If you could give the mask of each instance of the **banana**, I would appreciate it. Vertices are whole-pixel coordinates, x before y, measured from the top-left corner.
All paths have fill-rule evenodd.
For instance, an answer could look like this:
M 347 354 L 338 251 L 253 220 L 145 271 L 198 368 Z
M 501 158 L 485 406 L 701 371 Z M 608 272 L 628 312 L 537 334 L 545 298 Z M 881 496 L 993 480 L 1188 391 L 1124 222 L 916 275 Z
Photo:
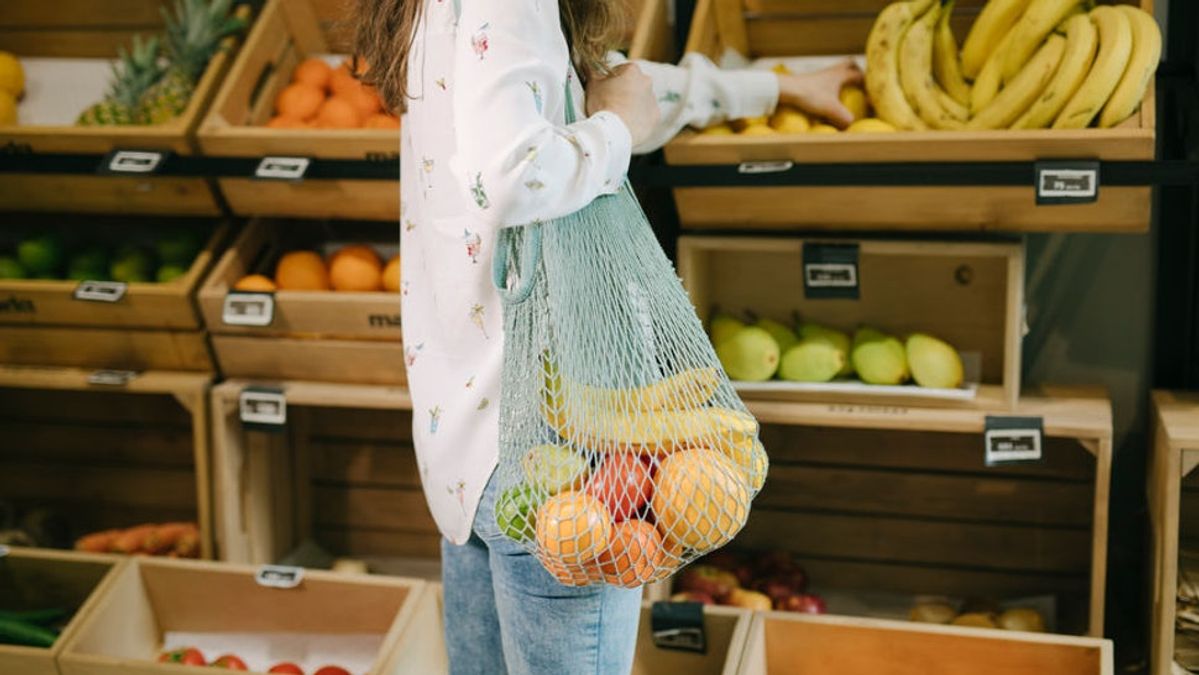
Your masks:
M 954 119 L 960 122 L 964 122 L 968 120 L 970 116 L 969 108 L 955 100 L 954 98 L 940 87 L 935 87 L 935 94 L 939 103 L 946 112 Z
M 1110 128 L 1130 117 L 1140 105 L 1149 83 L 1157 68 L 1161 57 L 1162 39 L 1160 28 L 1153 17 L 1141 9 L 1121 4 L 1117 9 L 1125 14 L 1131 23 L 1134 52 L 1122 78 L 1100 115 L 1099 124 L 1100 128 Z
M 1099 113 L 1119 84 L 1132 54 L 1132 23 L 1126 14 L 1110 6 L 1099 6 L 1091 12 L 1090 17 L 1097 27 L 1099 36 L 1099 49 L 1090 73 L 1053 123 L 1052 129 L 1080 129 L 1088 127 Z
M 547 390 L 566 407 L 578 406 L 582 409 L 598 411 L 617 411 L 625 413 L 689 409 L 706 405 L 715 393 L 720 383 L 719 372 L 714 368 L 699 368 L 685 371 L 649 385 L 627 389 L 609 389 L 576 384 L 563 379 L 555 379 L 548 383 Z
M 1046 38 L 1058 26 L 1081 4 L 1083 0 L 1033 0 L 1014 28 L 1015 36 L 1004 52 L 1004 61 L 1001 81 L 1005 84 L 1013 80 L 1042 44 Z
M 866 48 L 867 61 L 866 84 L 869 96 L 879 117 L 900 129 L 927 129 L 926 125 L 908 103 L 901 86 L 899 76 L 899 51 L 904 36 L 914 21 L 928 9 L 934 0 L 912 0 L 908 2 L 895 2 L 885 8 L 876 19 L 868 38 Z
M 996 50 L 990 55 L 973 84 L 971 100 L 971 113 L 976 115 L 991 103 L 998 94 L 1002 83 L 1003 56 L 1015 35 L 1014 27 L 1000 42 Z
M 950 22 L 956 0 L 950 0 L 943 8 L 935 31 L 933 56 L 934 74 L 937 82 L 960 106 L 968 106 L 971 98 L 971 90 L 962 73 L 957 42 L 953 34 Z
M 543 407 L 546 420 L 559 435 L 577 446 L 604 452 L 635 452 L 649 454 L 674 451 L 688 447 L 707 447 L 722 450 L 724 445 L 744 436 L 758 434 L 758 423 L 748 414 L 722 408 L 703 408 L 694 410 L 621 413 L 613 411 L 604 411 L 593 415 L 575 414 L 571 411 L 553 412 Z
M 1022 70 L 995 98 L 991 103 L 977 114 L 966 126 L 970 129 L 992 129 L 1007 128 L 1035 101 L 1053 78 L 1064 54 L 1066 39 L 1059 35 L 1053 34 Z
M 1000 44 L 1019 19 L 1031 0 L 990 0 L 984 6 L 971 28 L 961 48 L 961 62 L 963 74 L 971 80 L 976 80 L 988 59 L 998 50 Z
M 1034 104 L 1012 125 L 1012 129 L 1042 129 L 1052 123 L 1082 84 L 1093 64 L 1098 46 L 1098 34 L 1094 24 L 1088 15 L 1080 13 L 1067 20 L 1065 54 L 1054 78 Z
M 903 39 L 900 49 L 900 64 L 899 71 L 901 87 L 912 107 L 924 122 L 934 129 L 961 129 L 961 122 L 944 109 L 937 94 L 938 89 L 932 75 L 933 32 L 940 15 L 940 5 L 935 6 L 910 27 Z

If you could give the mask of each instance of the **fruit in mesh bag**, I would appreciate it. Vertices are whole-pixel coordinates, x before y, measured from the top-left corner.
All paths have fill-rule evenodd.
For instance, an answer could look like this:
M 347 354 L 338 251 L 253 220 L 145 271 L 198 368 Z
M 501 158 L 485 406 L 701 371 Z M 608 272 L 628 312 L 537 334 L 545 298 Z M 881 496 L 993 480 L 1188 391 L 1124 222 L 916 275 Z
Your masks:
M 661 535 L 654 525 L 641 520 L 628 520 L 615 526 L 611 544 L 597 559 L 603 580 L 609 584 L 630 588 L 635 588 L 651 581 L 659 569 L 668 563 L 663 548 Z
M 656 488 L 652 503 L 659 527 L 665 538 L 673 540 L 686 547 L 700 551 L 710 550 L 726 543 L 740 530 L 748 515 L 750 489 L 745 477 L 728 457 L 712 450 L 697 448 L 674 453 L 664 460 L 656 475 Z
M 721 443 L 719 447 L 741 473 L 749 487 L 755 492 L 760 491 L 763 486 L 767 476 L 769 461 L 765 448 L 759 439 L 753 435 L 742 435 L 727 442 Z
M 614 522 L 618 523 L 635 517 L 648 502 L 653 492 L 653 486 L 648 461 L 632 453 L 616 453 L 604 457 L 593 473 L 586 487 L 586 492 L 600 501 L 613 516 Z
M 567 491 L 549 498 L 539 509 L 536 518 L 536 540 L 544 554 L 567 566 L 575 565 L 592 560 L 609 547 L 612 537 L 613 524 L 611 516 L 603 505 L 592 496 L 576 491 Z
M 536 491 L 526 485 L 517 485 L 504 490 L 497 500 L 495 509 L 497 524 L 503 534 L 514 541 L 522 542 L 532 539 L 536 528 L 536 513 L 541 504 L 541 498 Z
M 624 412 L 610 409 L 592 411 L 588 415 L 568 406 L 554 406 L 548 401 L 542 410 L 551 427 L 561 436 L 577 446 L 605 452 L 626 451 L 654 454 L 695 446 L 707 446 L 714 439 L 733 434 L 753 435 L 757 433 L 757 422 L 753 417 L 743 412 L 717 407 L 681 410 L 643 411 Z
M 551 444 L 544 444 L 532 448 L 522 457 L 521 464 L 527 483 L 534 488 L 548 494 L 553 495 L 569 490 L 581 489 L 589 473 L 589 466 L 586 458 L 569 447 Z

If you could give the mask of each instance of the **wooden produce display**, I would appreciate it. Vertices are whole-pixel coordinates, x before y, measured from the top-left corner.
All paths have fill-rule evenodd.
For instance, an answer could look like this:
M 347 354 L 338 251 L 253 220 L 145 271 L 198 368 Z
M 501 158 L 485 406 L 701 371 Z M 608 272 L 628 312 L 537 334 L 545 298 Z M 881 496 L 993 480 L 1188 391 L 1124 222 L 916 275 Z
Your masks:
M 148 523 L 191 522 L 199 524 L 201 556 L 211 557 L 208 397 L 210 376 L 198 373 L 147 371 L 123 383 L 97 384 L 94 373 L 82 370 L 4 366 L 0 368 L 0 433 L 6 441 L 0 446 L 0 500 L 16 515 L 16 524 L 43 546 L 71 547 L 77 537 L 93 532 Z
M 745 610 L 722 607 L 705 607 L 703 620 L 707 649 L 702 653 L 665 649 L 658 647 L 654 642 L 650 604 L 645 604 L 642 610 L 638 631 L 635 657 L 632 671 L 632 675 L 656 675 L 662 673 L 687 673 L 693 675 L 737 675 L 751 624 L 752 614 Z
M 243 645 L 239 653 L 253 671 L 264 673 L 271 663 L 285 660 L 303 663 L 308 673 L 329 662 L 320 660 L 324 649 L 344 653 L 358 648 L 353 656 L 364 665 L 352 671 L 377 675 L 394 672 L 389 668 L 405 629 L 411 624 L 426 583 L 415 579 L 305 571 L 296 585 L 265 586 L 256 568 L 206 562 L 137 558 L 121 569 L 74 635 L 67 642 L 59 662 L 62 675 L 103 675 L 180 672 L 180 666 L 155 662 L 164 648 L 175 648 L 174 640 L 197 646 L 209 661 L 221 654 L 221 643 Z
M 268 0 L 197 136 L 204 153 L 211 156 L 288 157 L 360 159 L 382 162 L 398 162 L 400 147 L 399 128 L 271 128 L 266 126 L 273 114 L 276 97 L 291 81 L 293 70 L 307 57 L 351 53 L 350 36 L 341 28 L 353 4 L 345 0 Z M 400 219 L 398 183 L 384 180 L 317 180 L 283 181 L 242 178 L 222 178 L 217 181 L 228 204 L 237 214 L 368 219 L 396 222 Z
M 87 106 L 104 97 L 110 62 L 117 57 L 119 47 L 128 47 L 133 37 L 162 33 L 162 9 L 171 5 L 164 0 L 128 0 L 115 6 L 84 2 L 48 3 L 33 0 L 11 0 L 0 5 L 0 49 L 15 54 L 26 67 L 26 98 L 18 105 L 19 126 L 0 126 L 0 146 L 11 152 L 102 154 L 118 149 L 187 155 L 196 153 L 194 134 L 233 59 L 234 41 L 210 59 L 182 115 L 159 125 L 75 126 L 75 119 Z M 210 182 L 202 178 L 161 176 L 11 173 L 0 182 L 0 208 L 15 210 L 100 212 L 113 213 L 167 213 L 179 215 L 216 215 L 221 212 Z
M 271 277 L 281 256 L 289 251 L 310 250 L 328 257 L 347 244 L 368 244 L 385 260 L 396 253 L 395 241 L 373 224 L 268 221 L 253 220 L 216 264 L 199 292 L 200 305 L 220 369 L 226 377 L 284 380 L 292 379 L 371 384 L 406 384 L 404 353 L 400 338 L 400 296 L 397 292 L 375 291 L 280 290 L 269 293 L 271 320 L 265 325 L 247 325 L 226 313 L 230 293 L 243 277 L 256 273 Z
M 867 601 L 875 594 L 903 600 L 898 614 L 904 617 L 918 595 L 1003 602 L 1051 595 L 1054 608 L 1046 618 L 1053 632 L 1100 635 L 1103 627 L 1112 443 L 1110 404 L 1105 397 L 1072 390 L 1027 396 L 1006 416 L 1031 417 L 1043 424 L 1042 458 L 1037 462 L 988 465 L 984 453 L 988 412 L 974 410 L 817 403 L 748 402 L 749 408 L 763 425 L 761 438 L 772 462 L 764 489 L 755 501 L 746 526 L 729 547 L 748 551 L 787 550 L 803 564 L 813 592 L 828 598 L 830 613 L 875 615 Z
M 1013 231 L 1142 232 L 1148 229 L 1151 206 L 1150 187 L 1102 187 L 1094 204 L 1037 206 L 1030 174 L 1030 185 L 1015 187 L 862 187 L 858 186 L 682 187 L 673 190 L 681 223 L 686 229 L 989 230 Z M 760 171 L 779 164 L 946 162 L 992 162 L 1054 160 L 1149 160 L 1154 157 L 1156 120 L 1153 82 L 1138 114 L 1112 129 L 1052 130 L 944 131 L 850 134 L 703 135 L 687 129 L 664 148 L 668 165 L 741 165 L 744 171 Z M 876 0 L 853 0 L 831 4 L 812 0 L 697 0 L 685 51 L 702 53 L 719 62 L 728 49 L 750 59 L 862 54 L 872 23 L 885 4 Z M 955 15 L 959 44 L 981 4 L 981 0 L 959 1 Z M 1130 2 L 1152 12 L 1153 0 Z M 667 0 L 647 0 L 647 5 L 665 5 Z M 633 43 L 653 45 L 653 39 Z
M 745 399 L 867 403 L 1007 409 L 1015 406 L 1020 390 L 1021 345 L 1024 327 L 1024 252 L 1022 244 L 1008 241 L 974 242 L 686 236 L 679 239 L 677 268 L 702 320 L 708 322 L 717 311 L 742 316 L 749 313 L 794 327 L 796 317 L 852 334 L 861 324 L 903 337 L 921 331 L 945 341 L 958 350 L 967 363 L 965 384 L 955 389 L 929 389 L 911 384 L 900 387 L 881 387 L 839 380 L 829 383 L 766 382 L 737 384 Z M 818 280 L 830 267 L 823 252 L 850 252 L 846 262 L 832 264 L 850 285 L 826 287 Z
M 822 675 L 831 671 L 843 675 L 904 675 L 935 672 L 992 675 L 1011 673 L 1053 673 L 1063 675 L 1114 675 L 1113 646 L 1109 640 L 1023 633 L 1007 633 L 982 629 L 918 626 L 908 623 L 836 617 L 817 617 L 778 613 L 763 613 L 754 615 L 738 675 Z
M 1150 674 L 1155 675 L 1171 675 L 1176 665 L 1194 670 L 1199 663 L 1199 642 L 1192 619 L 1184 620 L 1183 612 L 1194 612 L 1199 570 L 1199 528 L 1199 472 L 1194 471 L 1199 464 L 1199 395 L 1192 393 L 1157 391 L 1153 393 L 1154 415 L 1154 439 L 1148 481 L 1148 494 L 1151 520 L 1152 612 L 1150 619 Z
M 62 260 L 55 279 L 0 279 L 0 363 L 112 369 L 212 371 L 213 365 L 194 298 L 198 288 L 222 250 L 230 231 L 226 225 L 204 218 L 41 216 L 14 216 L 8 228 L 0 236 L 0 253 L 25 243 L 66 250 L 56 255 Z M 136 272 L 141 281 L 122 282 L 118 295 L 79 295 L 84 280 L 110 281 L 109 271 L 123 265 L 122 258 L 134 258 L 148 269 Z M 185 261 L 173 273 L 182 275 L 165 282 L 155 282 L 155 266 L 168 267 L 168 262 L 155 262 L 156 248 L 182 255 Z M 62 271 L 76 262 L 92 269 Z M 104 263 L 86 262 L 97 255 Z
M 411 403 L 406 390 L 392 387 L 294 382 L 280 385 L 286 402 L 286 424 L 279 432 L 248 427 L 240 421 L 240 398 L 249 381 L 231 380 L 215 386 L 212 393 L 219 552 L 224 561 L 259 564 L 276 562 L 309 539 L 334 555 L 371 559 L 438 559 L 440 536 L 425 503 L 411 438 Z
M 125 562 L 114 556 L 54 551 L 41 549 L 0 547 L 0 611 L 62 610 L 64 614 L 61 632 L 53 645 L 48 648 L 9 645 L 0 643 L 0 672 L 24 675 L 59 675 L 57 660 L 68 642 Z

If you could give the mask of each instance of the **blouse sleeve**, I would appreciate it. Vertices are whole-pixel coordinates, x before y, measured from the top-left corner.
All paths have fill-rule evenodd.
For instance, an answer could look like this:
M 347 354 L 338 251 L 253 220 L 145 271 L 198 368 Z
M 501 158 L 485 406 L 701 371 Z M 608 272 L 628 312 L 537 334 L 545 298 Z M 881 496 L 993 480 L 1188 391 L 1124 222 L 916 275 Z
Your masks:
M 560 91 L 570 70 L 566 43 L 560 27 L 557 0 L 462 0 L 455 47 L 455 82 L 453 98 L 457 152 L 450 164 L 483 221 L 497 227 L 512 226 L 559 217 L 579 210 L 604 193 L 616 192 L 628 168 L 631 152 L 631 136 L 623 121 L 613 113 L 603 112 L 565 126 L 549 121 L 562 118 L 561 113 L 547 115 L 544 109 L 553 89 Z M 576 101 L 576 110 L 582 110 L 582 101 Z
M 773 112 L 778 102 L 779 90 L 777 75 L 769 71 L 753 70 L 726 70 L 718 68 L 710 59 L 698 53 L 689 53 L 677 66 L 638 60 L 635 64 L 651 78 L 661 113 L 660 122 L 646 141 L 632 150 L 638 154 L 650 152 L 659 148 L 680 132 L 686 126 L 701 128 L 726 120 L 767 115 Z M 609 64 L 614 65 L 627 59 L 615 52 L 608 57 Z

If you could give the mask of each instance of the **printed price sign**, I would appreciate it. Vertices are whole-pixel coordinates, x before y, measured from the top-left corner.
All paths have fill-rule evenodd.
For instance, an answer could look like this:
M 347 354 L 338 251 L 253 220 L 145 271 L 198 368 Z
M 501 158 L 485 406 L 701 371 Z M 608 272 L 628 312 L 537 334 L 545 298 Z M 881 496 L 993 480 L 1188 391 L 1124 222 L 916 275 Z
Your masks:
M 664 649 L 700 653 L 706 653 L 706 636 L 703 619 L 703 607 L 701 603 L 684 602 L 680 603 L 670 602 L 656 602 L 652 605 L 651 614 L 652 637 L 656 647 Z
M 226 295 L 222 311 L 222 320 L 224 324 L 228 325 L 262 327 L 270 325 L 273 321 L 274 307 L 274 298 L 272 294 L 259 292 L 239 292 L 235 291 Z
M 276 180 L 299 181 L 303 179 L 311 164 L 311 159 L 302 157 L 263 157 L 255 171 L 255 178 Z
M 262 430 L 275 431 L 281 430 L 286 425 L 287 417 L 287 401 L 282 389 L 269 387 L 246 387 L 239 395 L 239 416 L 241 421 L 245 426 Z
M 159 151 L 125 150 L 114 150 L 104 157 L 100 167 L 100 173 L 144 175 L 152 175 L 159 171 L 170 153 Z
M 261 586 L 280 589 L 293 589 L 300 585 L 304 577 L 304 570 L 298 567 L 271 565 L 264 565 L 258 569 L 255 575 L 255 581 Z
M 87 378 L 87 382 L 91 385 L 120 387 L 125 386 L 139 374 L 135 371 L 125 370 L 98 370 L 91 373 Z
M 75 289 L 73 293 L 73 299 L 81 301 L 113 303 L 120 301 L 124 297 L 128 287 L 126 283 L 122 282 L 92 281 L 82 281 Z
M 1038 205 L 1056 205 L 1092 203 L 1097 201 L 1099 192 L 1099 176 L 1100 166 L 1098 161 L 1052 162 L 1037 162 L 1036 169 L 1036 200 Z
M 858 268 L 859 249 L 857 244 L 833 244 L 805 243 L 803 247 L 803 276 L 805 297 L 809 299 L 858 299 L 860 294 Z
M 987 416 L 985 423 L 985 461 L 987 466 L 993 466 L 1016 463 L 1029 463 L 1042 461 L 1043 453 L 1043 419 L 1038 417 Z

